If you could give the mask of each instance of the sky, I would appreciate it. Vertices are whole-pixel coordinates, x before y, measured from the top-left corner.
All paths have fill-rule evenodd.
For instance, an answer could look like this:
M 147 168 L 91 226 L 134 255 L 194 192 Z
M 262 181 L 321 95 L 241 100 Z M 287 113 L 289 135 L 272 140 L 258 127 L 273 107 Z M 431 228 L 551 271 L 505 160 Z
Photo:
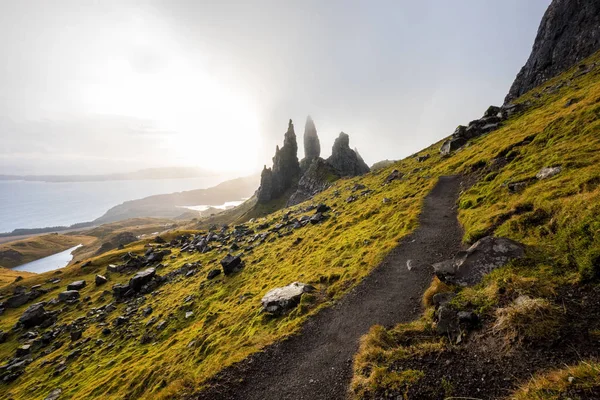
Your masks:
M 323 157 L 329 156 L 334 139 L 342 130 L 350 135 L 350 147 L 357 147 L 367 163 L 406 157 L 452 133 L 456 126 L 480 117 L 490 104 L 500 105 L 515 76 L 528 57 L 540 20 L 551 0 L 425 0 L 417 1 L 389 0 L 306 0 L 302 1 L 94 0 L 0 0 L 0 174 L 95 174 L 130 171 L 154 167 L 183 166 L 246 175 L 271 165 L 275 146 L 281 145 L 290 117 L 294 122 L 300 145 L 307 115 L 312 115 L 319 133 Z

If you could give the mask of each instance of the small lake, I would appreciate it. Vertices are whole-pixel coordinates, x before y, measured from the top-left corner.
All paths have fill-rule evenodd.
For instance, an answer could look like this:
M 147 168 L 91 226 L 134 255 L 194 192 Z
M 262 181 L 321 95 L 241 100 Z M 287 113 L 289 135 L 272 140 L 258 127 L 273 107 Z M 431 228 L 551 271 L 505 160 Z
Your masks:
M 83 245 L 80 244 L 61 252 L 15 267 L 11 270 L 30 272 L 35 273 L 41 273 L 58 269 L 63 268 L 71 261 L 73 257 L 71 253 Z
M 242 199 L 244 200 L 236 201 L 229 201 L 224 203 L 220 205 L 207 205 L 185 206 L 179 206 L 180 208 L 184 208 L 197 211 L 205 211 L 211 208 L 217 209 L 224 210 L 231 208 L 236 207 L 242 204 L 246 199 Z

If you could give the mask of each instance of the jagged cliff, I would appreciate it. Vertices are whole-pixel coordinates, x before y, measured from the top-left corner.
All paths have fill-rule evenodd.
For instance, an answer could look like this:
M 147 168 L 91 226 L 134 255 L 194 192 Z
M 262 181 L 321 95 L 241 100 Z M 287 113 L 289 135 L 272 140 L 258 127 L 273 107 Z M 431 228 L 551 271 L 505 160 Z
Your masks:
M 257 197 L 259 202 L 264 203 L 279 197 L 289 189 L 295 186 L 300 176 L 300 166 L 297 155 L 298 148 L 293 123 L 290 118 L 288 126 L 288 129 L 284 136 L 284 144 L 281 149 L 277 145 L 275 155 L 273 158 L 273 168 L 271 169 L 265 166 L 261 174 L 261 184 L 257 192 Z
M 600 0 L 553 0 L 543 17 L 529 58 L 518 74 L 504 102 L 508 103 L 528 91 L 560 73 L 585 58 L 600 50 Z
M 297 188 L 288 200 L 287 205 L 295 205 L 308 199 L 328 187 L 332 182 L 341 177 L 348 177 L 366 174 L 370 169 L 359 154 L 357 149 L 353 150 L 349 148 L 349 136 L 342 131 L 332 147 L 332 155 L 326 160 L 320 157 L 321 146 L 314 121 L 308 116 L 305 124 L 304 141 L 304 149 L 305 157 L 298 163 L 296 138 L 292 121 L 290 120 L 288 130 L 285 135 L 284 145 L 280 150 L 277 146 L 272 169 L 265 166 L 261 175 L 261 184 L 257 192 L 257 199 L 259 203 L 265 203 L 283 196 L 289 189 Z

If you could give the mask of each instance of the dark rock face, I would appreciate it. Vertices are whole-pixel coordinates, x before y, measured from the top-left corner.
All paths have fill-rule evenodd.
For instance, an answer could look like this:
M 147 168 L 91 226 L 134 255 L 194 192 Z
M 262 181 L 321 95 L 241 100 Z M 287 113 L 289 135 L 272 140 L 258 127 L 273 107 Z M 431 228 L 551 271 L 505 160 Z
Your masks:
M 319 158 L 321 149 L 319 140 L 314 122 L 310 116 L 308 116 L 306 121 L 304 135 L 303 139 L 304 141 L 304 150 L 305 158 L 301 162 L 301 168 L 303 172 L 307 170 L 315 159 Z
M 515 79 L 506 98 L 506 104 L 549 79 L 559 74 L 600 49 L 600 2 L 596 0 L 553 0 L 543 17 L 534 43 L 531 55 Z
M 364 174 L 369 172 L 370 170 L 368 166 L 356 152 L 349 147 L 349 136 L 342 131 L 334 142 L 332 149 L 332 155 L 327 160 L 328 163 L 333 166 L 340 176 L 355 176 Z
M 467 251 L 461 252 L 454 257 L 454 259 L 441 262 L 433 265 L 436 274 L 441 281 L 448 283 L 464 286 L 473 285 L 479 283 L 485 275 L 515 259 L 523 257 L 525 253 L 524 245 L 506 238 L 488 236 L 481 239 L 471 246 Z
M 284 136 L 284 144 L 282 148 L 277 147 L 275 155 L 273 158 L 273 166 L 272 170 L 265 167 L 261 176 L 261 185 L 257 192 L 257 198 L 259 202 L 264 203 L 281 196 L 287 190 L 296 184 L 300 176 L 300 165 L 297 156 L 297 143 L 292 120 L 290 120 L 287 131 Z
M 334 168 L 327 162 L 321 158 L 315 158 L 312 162 L 307 170 L 299 181 L 297 190 L 290 198 L 287 205 L 290 206 L 298 204 L 309 199 L 313 196 L 329 187 L 333 181 L 339 178 Z

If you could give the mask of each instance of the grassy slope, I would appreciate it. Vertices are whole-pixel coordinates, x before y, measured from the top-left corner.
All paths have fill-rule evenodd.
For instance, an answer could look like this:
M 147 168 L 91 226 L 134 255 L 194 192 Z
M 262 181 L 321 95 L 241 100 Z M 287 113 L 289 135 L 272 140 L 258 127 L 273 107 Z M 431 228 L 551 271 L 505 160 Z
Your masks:
M 235 275 L 206 282 L 206 273 L 217 266 L 224 254 L 212 252 L 204 254 L 185 255 L 169 262 L 159 273 L 163 274 L 188 262 L 202 262 L 201 272 L 193 277 L 166 285 L 158 296 L 147 296 L 145 304 L 154 307 L 153 315 L 170 320 L 167 329 L 159 334 L 153 344 L 141 345 L 138 340 L 144 330 L 142 325 L 149 317 L 139 322 L 131 338 L 112 333 L 99 348 L 94 343 L 103 328 L 91 323 L 83 336 L 94 339 L 82 346 L 85 354 L 58 377 L 53 377 L 54 365 L 41 366 L 44 362 L 70 353 L 66 346 L 36 360 L 19 379 L 7 387 L 8 393 L 16 398 L 43 398 L 52 388 L 59 386 L 69 395 L 79 398 L 169 398 L 183 395 L 197 389 L 208 378 L 223 368 L 296 331 L 307 316 L 338 298 L 376 266 L 399 239 L 414 229 L 423 198 L 436 181 L 424 171 L 409 173 L 406 179 L 382 186 L 383 181 L 393 168 L 388 169 L 356 179 L 338 181 L 333 188 L 319 195 L 314 202 L 324 201 L 336 209 L 329 220 L 318 226 L 307 226 L 272 242 L 267 242 L 244 256 L 247 268 Z M 288 284 L 297 280 L 314 284 L 319 288 L 318 294 L 286 317 L 271 320 L 260 313 L 260 299 L 271 288 Z M 84 279 L 91 283 L 95 273 L 104 273 L 106 265 L 117 261 L 121 254 L 128 251 L 143 252 L 143 243 L 128 245 L 124 250 L 107 253 L 94 260 L 94 268 L 82 270 L 76 265 L 63 270 L 61 286 L 39 300 L 51 300 L 73 279 Z M 109 303 L 111 296 L 102 297 L 103 288 L 97 289 L 91 284 L 82 291 L 82 297 L 91 296 L 90 306 L 65 307 L 61 315 L 60 324 L 67 323 L 87 313 L 89 308 Z M 350 203 L 344 202 L 358 181 L 375 191 L 371 195 Z M 24 307 L 16 310 L 7 310 L 0 321 L 0 329 L 9 331 L 23 311 Z M 182 306 L 184 297 L 195 294 L 194 319 L 184 320 Z M 14 353 L 17 343 L 13 338 L 0 346 L 0 357 L 5 360 Z M 45 282 L 52 273 L 25 279 L 21 284 L 31 285 Z M 409 172 L 418 165 L 413 158 L 395 166 Z M 113 274 L 106 289 L 115 283 L 127 281 L 130 277 Z M 118 305 L 118 310 L 110 314 L 109 323 L 124 311 L 126 305 Z M 283 216 L 281 211 L 267 218 L 276 222 Z M 300 244 L 292 245 L 298 236 L 304 239 Z M 115 346 L 109 349 L 105 344 L 113 342 Z M 383 204 L 384 196 L 392 201 Z
M 470 243 L 488 232 L 526 242 L 535 252 L 534 261 L 525 266 L 511 265 L 494 272 L 479 286 L 460 291 L 454 305 L 474 307 L 483 317 L 493 320 L 504 314 L 496 311 L 501 291 L 506 298 L 527 295 L 537 299 L 540 304 L 551 304 L 553 294 L 559 286 L 580 284 L 600 277 L 600 106 L 600 66 L 592 72 L 579 78 L 573 78 L 576 67 L 525 95 L 519 102 L 530 101 L 533 106 L 521 116 L 513 119 L 497 131 L 478 139 L 443 162 L 433 159 L 432 174 L 437 175 L 457 171 L 466 172 L 479 169 L 481 180 L 459 198 L 459 218 L 465 230 L 464 240 Z M 355 362 L 354 390 L 358 397 L 369 397 L 387 390 L 402 391 L 417 383 L 418 379 L 409 380 L 390 369 L 391 365 L 419 351 L 440 351 L 439 338 L 431 340 L 431 308 L 418 326 L 400 325 L 388 331 L 377 328 L 364 338 Z M 553 178 L 534 182 L 521 193 L 513 194 L 507 190 L 506 183 L 534 177 L 541 167 L 561 166 L 564 170 Z M 513 149 L 514 160 L 494 173 L 490 167 L 490 161 L 512 145 L 535 135 L 530 144 Z M 522 331 L 535 333 L 535 323 L 547 334 L 556 320 L 537 320 L 532 316 L 531 327 Z M 553 399 L 557 397 L 528 397 L 525 387 L 517 398 Z M 546 379 L 541 378 L 534 382 L 538 394 Z M 416 342 L 407 339 L 407 332 L 424 339 Z M 596 54 L 585 63 L 599 62 L 600 54 Z M 557 91 L 546 89 L 561 83 L 565 84 Z M 565 106 L 570 99 L 578 100 L 572 106 Z M 597 374 L 593 385 L 600 386 Z
M 338 298 L 376 266 L 399 239 L 414 229 L 423 198 L 435 183 L 438 175 L 467 171 L 477 161 L 491 159 L 501 150 L 533 133 L 542 135 L 521 154 L 522 159 L 512 164 L 498 176 L 474 187 L 462 199 L 476 199 L 459 214 L 468 235 L 475 236 L 498 216 L 518 203 L 532 202 L 536 208 L 551 204 L 557 233 L 531 235 L 508 228 L 515 221 L 509 220 L 497 232 L 536 244 L 560 259 L 565 245 L 560 237 L 568 229 L 576 230 L 595 214 L 580 211 L 585 200 L 597 205 L 600 192 L 589 184 L 579 185 L 594 176 L 598 145 L 591 123 L 583 126 L 580 121 L 597 119 L 600 84 L 595 73 L 584 77 L 578 83 L 580 89 L 566 88 L 537 102 L 543 105 L 507 123 L 504 128 L 475 142 L 472 146 L 447 159 L 441 159 L 438 154 L 440 142 L 423 151 L 433 155 L 427 162 L 419 164 L 412 158 L 401 161 L 386 169 L 360 178 L 339 181 L 315 199 L 332 205 L 336 211 L 329 220 L 318 226 L 308 226 L 273 242 L 267 242 L 244 256 L 247 267 L 236 275 L 206 283 L 205 274 L 217 265 L 223 254 L 184 255 L 168 262 L 161 275 L 187 262 L 202 262 L 201 274 L 163 286 L 158 296 L 147 296 L 144 305 L 152 305 L 155 315 L 169 320 L 169 324 L 153 343 L 142 345 L 139 341 L 146 318 L 131 327 L 131 337 L 114 333 L 104 339 L 105 345 L 94 346 L 102 328 L 91 323 L 83 335 L 93 340 L 81 346 L 84 356 L 71 364 L 63 374 L 53 378 L 53 365 L 41 366 L 44 361 L 63 357 L 71 351 L 65 346 L 46 356 L 39 357 L 18 380 L 5 388 L 15 398 L 42 398 L 54 387 L 60 386 L 67 395 L 76 398 L 169 398 L 190 393 L 216 372 L 273 342 L 295 332 L 306 317 Z M 319 290 L 292 313 L 279 319 L 270 319 L 259 313 L 260 299 L 270 288 L 287 284 L 296 280 L 315 284 Z M 104 273 L 106 264 L 116 261 L 122 252 L 143 250 L 143 242 L 103 255 L 94 261 L 95 267 L 84 271 L 75 266 L 69 267 L 62 273 L 63 284 L 41 300 L 51 300 L 71 279 L 82 278 L 91 282 L 96 272 Z M 566 169 L 563 175 L 537 183 L 520 195 L 509 195 L 501 182 L 533 175 L 543 166 L 560 162 Z M 91 306 L 67 307 L 61 315 L 60 323 L 67 323 L 87 313 L 89 307 L 111 302 L 110 296 L 102 297 L 102 290 L 90 285 L 81 293 L 92 297 Z M 581 262 L 565 266 L 564 270 L 578 276 L 578 267 L 586 269 L 585 239 L 597 244 L 594 236 L 569 241 L 570 251 Z M 351 203 L 345 203 L 354 183 L 361 183 L 376 191 Z M 0 329 L 10 329 L 24 309 L 7 311 L 0 322 Z M 408 174 L 406 178 L 386 186 L 380 184 L 394 167 Z M 183 299 L 190 294 L 195 296 L 193 319 L 184 320 Z M 0 357 L 7 358 L 12 355 L 18 343 L 13 339 L 0 346 Z M 22 281 L 29 285 L 43 282 L 52 274 L 45 274 Z M 563 108 L 564 103 L 573 96 L 582 97 L 581 101 L 570 108 Z M 111 275 L 109 285 L 127 280 L 129 276 Z M 110 314 L 108 322 L 124 312 L 125 305 L 118 305 L 118 310 Z M 267 217 L 273 221 L 280 220 L 282 211 Z M 293 245 L 297 237 L 303 237 L 301 244 Z M 383 197 L 391 198 L 391 203 L 383 204 Z M 416 380 L 416 373 L 403 379 Z
M 88 244 L 95 240 L 93 237 L 80 235 L 48 234 L 46 235 L 36 236 L 0 245 L 0 252 L 8 250 L 18 251 L 21 255 L 18 260 L 5 258 L 0 258 L 0 265 L 6 268 L 10 268 L 42 258 L 67 249 L 75 246 L 79 244 Z

